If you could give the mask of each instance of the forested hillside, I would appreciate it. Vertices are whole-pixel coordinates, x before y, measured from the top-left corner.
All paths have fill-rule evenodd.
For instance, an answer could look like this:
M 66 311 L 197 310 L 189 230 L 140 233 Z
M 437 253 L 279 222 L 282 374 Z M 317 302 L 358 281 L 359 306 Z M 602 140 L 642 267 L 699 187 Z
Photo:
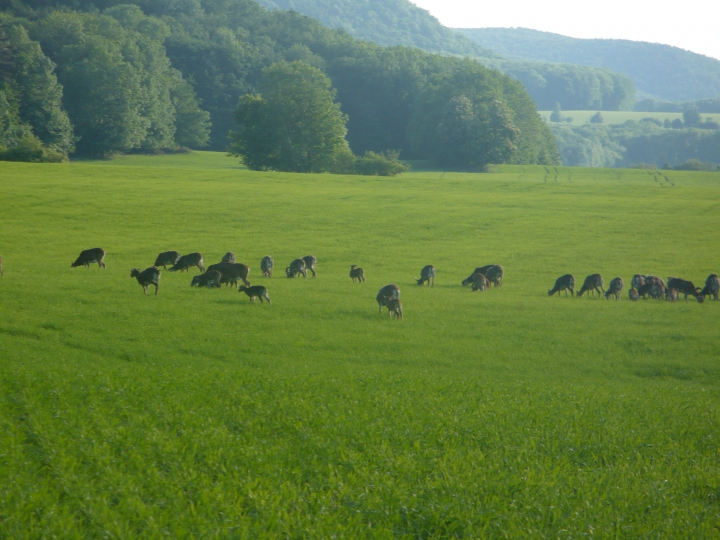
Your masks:
M 417 47 L 429 52 L 451 55 L 468 56 L 490 60 L 501 60 L 500 56 L 478 45 L 471 40 L 445 27 L 427 11 L 405 0 L 257 0 L 260 4 L 270 9 L 293 10 L 317 19 L 330 28 L 342 28 L 355 37 L 383 45 L 401 45 Z
M 567 63 L 606 68 L 630 77 L 638 90 L 651 97 L 672 101 L 687 101 L 720 97 L 720 61 L 715 59 L 666 45 L 625 40 L 597 39 L 577 39 L 551 33 L 519 28 L 481 28 L 477 29 L 456 29 L 460 34 L 468 37 L 480 45 L 506 57 L 515 60 Z
M 569 64 L 559 65 L 543 62 L 519 62 L 511 61 L 442 26 L 433 16 L 406 0 L 342 0 L 337 2 L 328 0 L 257 0 L 265 6 L 287 10 L 292 9 L 315 18 L 332 27 L 343 28 L 355 37 L 386 45 L 398 44 L 415 46 L 430 52 L 467 56 L 479 59 L 485 65 L 496 68 L 521 81 L 539 109 L 547 109 L 559 102 L 564 109 L 575 109 L 630 110 L 635 102 L 635 90 L 632 82 L 627 76 L 605 69 Z
M 553 138 L 521 84 L 474 61 L 429 54 L 417 48 L 381 46 L 356 40 L 343 30 L 329 29 L 315 20 L 292 11 L 268 11 L 250 0 L 187 0 L 138 0 L 129 4 L 120 0 L 68 0 L 23 2 L 0 0 L 9 53 L 2 81 L 4 98 L 11 104 L 8 120 L 14 126 L 0 141 L 0 146 L 15 148 L 28 129 L 48 147 L 64 153 L 74 149 L 84 155 L 108 155 L 132 151 L 157 152 L 185 147 L 226 150 L 239 97 L 258 92 L 264 68 L 280 62 L 303 61 L 329 75 L 342 111 L 349 119 L 347 137 L 351 150 L 360 156 L 367 151 L 403 150 L 405 157 L 424 157 L 423 150 L 434 143 L 410 135 L 410 125 L 417 125 L 420 103 L 426 108 L 428 98 L 440 108 L 432 118 L 445 122 L 445 145 L 462 129 L 472 129 L 476 143 L 482 143 L 482 134 L 498 125 L 508 127 L 509 152 L 502 153 L 502 160 L 513 163 L 557 163 L 558 157 Z M 34 63 L 44 68 L 45 101 L 63 136 L 46 132 L 44 120 L 29 106 L 36 101 L 36 86 L 19 77 Z M 470 78 L 456 90 L 434 97 L 433 89 L 465 75 Z M 466 116 L 458 119 L 450 109 L 457 99 L 471 103 Z M 69 131 L 63 114 L 67 113 L 74 132 Z M 32 51 L 33 57 L 15 51 Z

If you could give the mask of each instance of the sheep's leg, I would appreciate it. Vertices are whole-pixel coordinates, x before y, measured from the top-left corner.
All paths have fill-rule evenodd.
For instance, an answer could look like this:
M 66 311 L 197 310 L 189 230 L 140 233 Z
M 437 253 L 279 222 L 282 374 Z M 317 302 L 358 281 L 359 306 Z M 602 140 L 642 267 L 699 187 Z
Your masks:
M 142 285 L 145 295 L 147 295 L 147 287 L 149 286 L 145 285 Z
M 159 284 L 157 283 L 153 284 L 155 285 L 155 295 L 159 294 L 158 293 L 159 288 Z

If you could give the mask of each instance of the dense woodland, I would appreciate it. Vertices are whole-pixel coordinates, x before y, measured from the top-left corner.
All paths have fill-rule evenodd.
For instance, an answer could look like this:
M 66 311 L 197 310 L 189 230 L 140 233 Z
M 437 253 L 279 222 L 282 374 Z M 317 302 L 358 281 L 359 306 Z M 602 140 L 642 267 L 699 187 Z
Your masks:
M 0 145 L 8 148 L 29 146 L 28 136 L 41 140 L 47 151 L 99 156 L 131 151 L 156 152 L 186 147 L 226 150 L 239 97 L 258 92 L 263 69 L 278 62 L 302 61 L 323 71 L 330 78 L 342 111 L 347 117 L 347 141 L 358 156 L 370 151 L 402 150 L 404 157 L 418 156 L 435 142 L 411 137 L 409 127 L 421 123 L 417 118 L 437 88 L 445 88 L 453 77 L 474 77 L 458 95 L 443 94 L 445 100 L 466 97 L 474 108 L 466 122 L 476 127 L 489 122 L 484 99 L 502 103 L 500 114 L 517 133 L 503 159 L 518 163 L 558 163 L 558 157 L 550 130 L 540 120 L 532 101 L 519 82 L 469 60 L 430 54 L 415 48 L 381 46 L 357 40 L 344 31 L 327 28 L 315 20 L 291 11 L 268 11 L 250 0 L 137 1 L 129 5 L 118 0 L 2 2 L 2 97 L 8 104 Z
M 672 46 L 625 40 L 597 39 L 577 39 L 547 32 L 518 28 L 484 28 L 480 29 L 458 29 L 457 31 L 483 47 L 512 60 L 523 61 L 565 63 L 605 68 L 630 77 L 639 93 L 647 97 L 668 101 L 688 101 L 720 97 L 720 61 Z M 566 110 L 572 109 L 559 100 Z

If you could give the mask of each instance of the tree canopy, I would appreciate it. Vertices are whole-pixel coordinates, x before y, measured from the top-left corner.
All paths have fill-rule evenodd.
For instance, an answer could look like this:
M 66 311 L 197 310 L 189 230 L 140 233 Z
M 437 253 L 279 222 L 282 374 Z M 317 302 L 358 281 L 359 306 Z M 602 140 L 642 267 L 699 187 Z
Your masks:
M 291 63 L 281 62 L 264 69 L 260 95 L 244 95 L 235 111 L 235 117 L 240 129 L 232 134 L 231 152 L 242 157 L 248 167 L 255 170 L 269 169 L 294 172 L 322 172 L 333 170 L 337 162 L 350 153 L 345 137 L 347 117 L 343 115 L 338 104 L 334 102 L 335 91 L 331 89 L 330 79 L 318 69 L 302 61 L 296 61 Z

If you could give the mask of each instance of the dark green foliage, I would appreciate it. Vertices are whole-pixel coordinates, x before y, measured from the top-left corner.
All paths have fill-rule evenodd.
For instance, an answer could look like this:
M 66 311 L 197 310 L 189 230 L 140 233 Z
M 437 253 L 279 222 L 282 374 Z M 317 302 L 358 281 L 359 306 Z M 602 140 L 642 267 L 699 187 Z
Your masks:
M 432 77 L 428 85 L 421 93 L 409 128 L 411 145 L 415 154 L 429 156 L 439 165 L 453 168 L 481 170 L 491 163 L 557 163 L 558 159 L 552 136 L 534 109 L 532 101 L 519 83 L 502 74 L 484 67 L 472 61 L 467 60 L 459 63 L 455 69 Z
M 647 94 L 666 100 L 688 101 L 709 98 L 717 98 L 720 93 L 720 61 L 715 59 L 667 45 L 623 40 L 599 39 L 578 39 L 540 31 L 518 28 L 483 28 L 479 29 L 457 29 L 463 34 L 482 46 L 510 59 L 575 64 L 609 69 L 629 77 L 637 89 Z M 570 106 L 563 102 L 564 109 L 571 110 Z
M 698 111 L 691 109 L 683 111 L 683 120 L 685 127 L 691 128 L 696 127 L 700 124 L 701 120 Z
M 590 123 L 599 124 L 600 124 L 604 123 L 604 119 L 601 113 L 602 112 L 598 112 L 590 118 Z
M 67 155 L 63 152 L 55 148 L 49 148 L 43 145 L 42 141 L 30 134 L 22 137 L 9 149 L 4 149 L 0 146 L 0 161 L 37 162 L 60 162 L 67 161 Z
M 552 109 L 554 103 L 559 102 L 564 110 L 631 110 L 635 101 L 635 88 L 629 77 L 604 69 L 600 69 L 577 65 L 521 62 L 507 62 L 500 67 L 503 71 L 522 82 L 540 110 Z
M 720 164 L 720 132 L 697 129 L 676 129 L 659 127 L 656 123 L 643 121 L 639 122 L 628 121 L 621 125 L 611 125 L 587 124 L 576 127 L 552 126 L 564 165 L 599 167 L 628 166 L 640 163 L 659 167 L 663 164 L 672 165 L 695 159 L 703 162 Z
M 54 70 L 55 66 L 42 52 L 38 43 L 30 40 L 25 29 L 0 14 L 0 146 L 12 148 L 24 141 L 23 145 L 27 147 L 28 141 L 39 140 L 39 144 L 51 153 L 58 152 L 65 157 L 73 148 L 74 139 L 70 121 L 61 106 L 62 87 L 58 83 Z M 18 155 L 25 155 L 20 149 Z
M 671 122 L 671 125 L 672 129 L 683 129 L 684 125 L 683 121 L 677 118 Z
M 242 98 L 234 115 L 240 128 L 232 135 L 233 143 L 230 148 L 231 153 L 242 157 L 246 165 L 253 170 L 273 170 L 308 173 L 331 171 L 338 155 L 347 152 L 347 143 L 344 138 L 347 119 L 342 113 L 338 104 L 334 103 L 334 92 L 329 79 L 318 69 L 304 62 L 297 61 L 291 63 L 281 62 L 264 69 L 260 96 L 247 95 Z
M 563 116 L 560 103 L 556 102 L 553 107 L 553 111 L 550 116 L 550 121 L 557 123 L 563 122 L 565 119 L 564 114 Z
M 355 164 L 355 172 L 360 175 L 393 176 L 410 170 L 409 166 L 399 160 L 399 152 L 395 151 L 387 151 L 383 153 L 376 153 L 368 150 L 364 156 L 356 159 Z

